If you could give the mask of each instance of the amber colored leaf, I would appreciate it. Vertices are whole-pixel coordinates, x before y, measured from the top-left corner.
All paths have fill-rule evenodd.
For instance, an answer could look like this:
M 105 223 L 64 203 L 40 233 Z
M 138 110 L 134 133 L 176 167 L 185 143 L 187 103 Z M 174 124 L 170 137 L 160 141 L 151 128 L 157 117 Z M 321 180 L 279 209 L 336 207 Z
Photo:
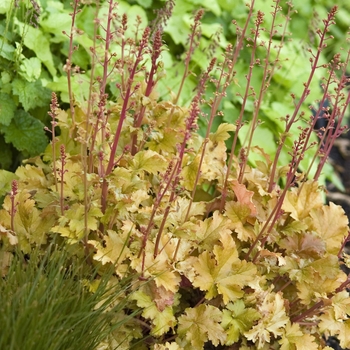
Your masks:
M 46 189 L 51 185 L 47 178 L 44 172 L 49 169 L 45 169 L 45 164 L 39 164 L 39 166 L 29 165 L 31 164 L 25 164 L 25 165 L 18 167 L 16 171 L 17 176 L 20 181 L 26 181 L 26 189 L 35 190 L 43 189 L 48 190 Z
M 3 239 L 3 237 L 7 237 L 8 241 L 10 245 L 15 245 L 18 243 L 18 239 L 14 232 L 10 231 L 12 230 L 7 229 L 3 226 L 0 223 L 0 236 L 2 241 Z
M 247 241 L 251 239 L 253 240 L 255 239 L 255 235 L 253 227 L 246 221 L 251 214 L 251 209 L 248 205 L 243 203 L 230 201 L 226 203 L 225 208 L 227 217 L 231 220 L 233 229 L 237 232 L 239 239 L 243 241 Z
M 207 251 L 205 251 L 199 256 L 194 264 L 194 268 L 196 272 L 196 276 L 193 281 L 193 285 L 206 292 L 206 298 L 211 299 L 221 293 L 225 304 L 238 298 L 242 297 L 244 293 L 242 288 L 253 280 L 257 271 L 254 264 L 239 259 L 237 249 L 232 237 L 228 232 L 221 232 L 221 241 L 222 245 L 215 245 L 213 249 L 214 256 Z
M 350 314 L 350 297 L 348 291 L 344 290 L 335 295 L 332 299 L 332 303 L 334 311 L 335 318 L 338 319 L 347 319 Z
M 217 346 L 224 343 L 226 339 L 226 335 L 220 323 L 222 319 L 222 314 L 220 310 L 214 306 L 202 304 L 196 307 L 185 309 L 185 313 L 178 318 L 178 335 L 182 338 L 187 341 L 183 349 L 202 349 L 206 341 L 211 341 L 214 346 Z
M 348 233 L 348 224 L 349 222 L 341 206 L 335 205 L 334 203 L 330 202 L 329 206 L 322 206 L 321 208 L 317 208 L 311 211 L 310 216 L 313 218 L 312 223 L 317 233 L 326 243 L 327 251 L 333 254 L 338 254 L 341 245 L 344 239 Z
M 231 234 L 232 225 L 231 221 L 226 217 L 223 216 L 219 211 L 215 211 L 211 217 L 199 222 L 199 227 L 196 234 L 196 238 L 199 243 L 198 246 L 199 251 L 206 249 L 211 250 L 214 244 L 220 240 L 222 234 L 226 233 Z
M 181 225 L 177 227 L 176 228 L 173 233 L 174 236 L 178 238 L 183 238 L 189 240 L 195 240 L 197 231 L 198 231 L 198 224 L 193 222 L 188 221 Z
M 264 316 L 260 319 L 257 325 L 253 326 L 253 328 L 245 333 L 246 338 L 250 340 L 256 344 L 258 349 L 262 348 L 265 344 L 270 342 L 271 337 L 277 337 L 282 335 L 284 331 L 285 326 L 289 321 L 289 317 L 287 316 L 285 311 L 284 300 L 279 293 L 274 294 L 272 293 L 268 293 L 262 303 L 263 304 L 258 307 L 258 311 Z
M 170 342 L 172 343 L 167 342 L 164 344 L 154 344 L 153 350 L 183 350 L 183 348 L 175 342 Z
M 257 210 L 252 200 L 254 193 L 253 191 L 249 191 L 244 184 L 240 184 L 236 179 L 231 182 L 231 186 L 237 198 L 237 201 L 242 204 L 247 206 L 250 210 L 250 215 L 254 216 L 257 214 Z
M 222 183 L 227 170 L 226 161 L 227 155 L 225 142 L 221 141 L 215 142 L 209 141 L 207 145 L 205 154 L 201 168 L 201 178 L 210 181 L 217 180 Z
M 103 243 L 93 240 L 89 240 L 88 243 L 92 244 L 96 248 L 96 252 L 94 256 L 94 260 L 101 261 L 102 264 L 111 263 L 115 264 L 117 263 L 121 263 L 125 258 L 129 252 L 129 248 L 126 245 L 126 240 L 128 236 L 121 232 L 116 232 L 112 230 L 107 230 L 107 234 L 103 238 Z
M 131 267 L 135 269 L 138 273 L 143 274 L 145 278 L 149 278 L 153 280 L 158 288 L 163 287 L 167 290 L 175 293 L 178 291 L 181 278 L 178 273 L 174 268 L 170 259 L 170 256 L 168 256 L 166 247 L 162 249 L 156 257 L 154 257 L 154 245 L 152 242 L 148 241 L 146 245 L 145 259 L 143 263 L 142 257 L 138 258 L 134 257 L 131 261 Z
M 64 179 L 63 194 L 65 198 L 69 198 L 72 200 L 83 200 L 84 196 L 84 193 L 82 177 L 81 164 L 73 158 L 66 159 L 65 169 L 66 173 L 65 172 Z M 58 176 L 58 181 L 62 181 L 61 180 Z
M 350 319 L 348 319 L 342 323 L 341 329 L 337 337 L 338 338 L 340 342 L 340 346 L 344 349 L 346 349 L 350 348 L 350 336 L 349 338 L 350 330 Z
M 304 183 L 300 193 L 298 188 L 294 188 L 288 192 L 283 203 L 282 208 L 285 212 L 290 212 L 293 219 L 297 220 L 301 220 L 307 217 L 312 209 L 319 208 L 323 206 L 322 198 L 318 188 L 318 183 L 314 181 L 309 181 Z
M 164 311 L 167 306 L 172 306 L 174 303 L 174 296 L 175 294 L 173 292 L 166 289 L 162 286 L 158 287 L 153 284 L 151 285 L 155 288 L 153 288 L 153 299 L 159 311 Z
M 305 232 L 300 234 L 296 233 L 292 236 L 288 236 L 280 241 L 280 246 L 290 253 L 296 254 L 302 258 L 310 258 L 317 259 L 323 256 L 326 251 L 326 246 L 324 241 L 318 236 L 312 232 Z
M 319 346 L 315 342 L 315 338 L 311 335 L 303 332 L 300 328 L 299 324 L 297 323 L 292 324 L 288 323 L 285 328 L 285 331 L 278 343 L 281 345 L 280 350 L 318 350 Z
M 192 202 L 187 198 L 182 198 L 178 197 L 174 203 L 173 208 L 169 214 L 169 222 L 175 226 L 176 226 L 182 223 L 186 224 L 191 223 L 188 220 L 195 216 L 199 216 L 202 217 L 205 212 L 206 206 L 205 208 L 205 203 L 201 202 Z M 189 213 L 188 214 L 188 210 L 190 203 L 191 205 Z
M 318 317 L 320 321 L 318 326 L 320 331 L 328 336 L 336 336 L 340 334 L 344 328 L 344 320 L 342 319 L 336 319 L 334 310 L 332 308 L 328 308 Z M 348 331 L 350 331 L 350 327 L 348 327 Z M 348 337 L 349 333 L 345 333 Z M 345 348 L 348 346 L 344 346 Z
M 42 211 L 37 208 L 36 204 L 29 191 L 23 189 L 20 193 L 16 195 L 15 200 L 17 204 L 14 219 L 14 230 L 21 248 L 26 254 L 30 251 L 33 244 L 38 245 L 45 244 L 47 239 L 47 235 L 55 221 L 55 215 L 46 215 L 47 211 Z M 5 210 L 1 211 L 1 222 L 3 226 L 9 228 L 10 226 L 10 216 L 9 214 L 11 206 L 9 196 L 5 197 L 3 206 Z
M 262 249 L 261 251 L 260 249 L 260 256 L 267 262 L 268 262 L 269 267 L 274 266 L 283 266 L 286 264 L 285 259 L 282 254 L 282 253 L 271 252 L 271 251 L 266 249 Z

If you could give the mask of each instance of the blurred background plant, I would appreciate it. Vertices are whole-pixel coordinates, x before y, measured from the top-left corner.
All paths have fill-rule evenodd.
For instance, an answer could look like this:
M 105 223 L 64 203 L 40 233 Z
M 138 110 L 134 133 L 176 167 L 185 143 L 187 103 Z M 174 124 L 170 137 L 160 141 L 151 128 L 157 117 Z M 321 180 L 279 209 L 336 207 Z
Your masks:
M 93 19 L 97 10 L 94 4 L 85 5 L 75 2 L 75 23 L 72 31 L 70 0 L 63 1 L 7 0 L 0 5 L 0 102 L 0 165 L 2 169 L 14 171 L 22 159 L 37 155 L 45 149 L 49 139 L 43 130 L 43 125 L 49 125 L 49 118 L 47 114 L 51 91 L 57 92 L 61 107 L 69 106 L 70 98 L 67 83 L 67 57 L 73 66 L 70 89 L 74 92 L 74 97 L 78 103 L 88 98 L 92 59 L 90 49 L 93 45 L 94 32 Z M 182 63 L 185 58 L 188 36 L 191 30 L 191 17 L 199 5 L 205 10 L 202 20 L 201 36 L 197 48 L 193 53 L 189 68 L 189 75 L 185 81 L 177 102 L 188 106 L 194 95 L 198 76 L 207 66 L 213 56 L 220 58 L 229 42 L 234 43 L 237 38 L 236 25 L 242 29 L 249 10 L 243 1 L 218 0 L 214 1 L 178 0 L 171 4 L 172 16 L 165 22 L 163 39 L 168 49 L 162 52 L 162 60 L 167 78 L 159 81 L 158 87 L 164 100 L 175 94 L 183 76 L 185 67 Z M 255 133 L 253 145 L 264 143 L 265 151 L 272 156 L 276 153 L 279 134 L 283 132 L 284 125 L 281 117 L 291 112 L 290 101 L 292 92 L 298 100 L 300 96 L 300 84 L 308 76 L 307 49 L 316 47 L 317 43 L 314 31 L 318 23 L 333 5 L 331 1 L 321 1 L 293 1 L 293 9 L 288 15 L 294 17 L 283 30 L 285 37 L 274 36 L 271 57 L 276 56 L 280 45 L 284 41 L 279 58 L 278 67 L 270 82 L 269 90 L 259 107 L 259 129 Z M 214 119 L 212 127 L 213 132 L 221 122 L 234 122 L 241 111 L 243 97 L 240 93 L 246 84 L 246 69 L 250 63 L 249 47 L 243 46 L 236 66 L 235 83 L 226 90 L 227 96 L 220 106 L 221 113 Z M 138 30 L 142 29 L 156 19 L 158 9 L 164 7 L 165 1 L 156 0 L 136 1 L 119 1 L 120 13 L 126 13 L 130 23 L 140 22 Z M 332 42 L 321 54 L 320 63 L 326 62 L 338 51 L 344 60 L 345 53 L 341 48 L 345 41 L 350 7 L 348 1 L 340 0 L 336 24 L 331 28 Z M 247 136 L 254 111 L 254 97 L 251 93 L 245 102 L 242 128 L 239 134 L 239 143 L 243 144 Z M 320 73 L 316 72 L 316 78 L 312 81 L 308 98 L 303 104 L 301 111 L 308 111 L 310 103 L 320 98 Z M 256 68 L 250 82 L 250 87 L 255 94 L 260 93 L 263 70 Z M 341 188 L 341 183 L 328 164 L 324 169 L 323 175 Z M 269 2 L 255 1 L 255 10 L 269 13 L 271 9 Z M 118 98 L 118 93 L 114 81 L 109 81 L 106 88 L 110 98 Z M 204 137 L 209 121 L 203 116 L 199 121 L 199 133 Z M 265 27 L 282 25 L 282 19 L 273 24 L 271 16 L 265 16 Z M 267 50 L 263 47 L 257 47 L 256 60 L 263 60 Z M 100 15 L 108 12 L 108 2 L 102 2 L 99 9 Z M 306 169 L 312 158 L 311 153 L 301 164 L 302 171 Z M 215 89 L 215 84 L 208 84 L 206 95 L 211 96 Z M 287 151 L 283 150 L 279 160 L 284 163 L 288 158 Z M 260 41 L 268 40 L 268 32 L 261 31 Z M 130 36 L 135 29 L 130 25 L 125 35 Z M 284 5 L 282 11 L 287 15 L 289 7 Z M 297 122 L 291 131 L 297 133 Z M 227 140 L 227 146 L 231 145 L 233 140 Z M 207 105 L 203 113 L 210 112 Z M 118 47 L 111 47 L 118 53 Z M 254 162 L 254 155 L 249 161 Z

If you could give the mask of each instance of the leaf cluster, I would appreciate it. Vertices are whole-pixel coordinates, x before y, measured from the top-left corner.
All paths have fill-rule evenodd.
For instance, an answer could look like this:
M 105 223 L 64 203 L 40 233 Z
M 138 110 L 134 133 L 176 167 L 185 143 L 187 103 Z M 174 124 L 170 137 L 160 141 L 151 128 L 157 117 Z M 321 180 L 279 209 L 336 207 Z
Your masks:
M 28 2 L 5 1 L 0 8 L 0 115 L 0 143 L 1 147 L 0 166 L 4 169 L 14 169 L 20 163 L 21 159 L 36 155 L 44 151 L 48 141 L 44 131 L 44 123 L 47 123 L 47 107 L 50 100 L 50 91 L 45 85 L 44 80 L 57 74 L 53 60 L 48 36 L 38 28 L 38 15 L 39 8 Z
M 350 346 L 343 336 L 349 318 L 343 306 L 350 302 L 344 287 L 348 278 L 340 269 L 338 255 L 341 244 L 348 234 L 348 221 L 342 209 L 334 204 L 324 205 L 318 183 L 312 181 L 302 182 L 287 192 L 278 220 L 271 224 L 264 244 L 257 240 L 280 197 L 280 188 L 268 193 L 268 165 L 261 162 L 257 168 L 248 167 L 242 185 L 236 180 L 234 170 L 229 179 L 229 187 L 224 212 L 212 208 L 218 200 L 218 191 L 211 195 L 208 185 L 214 181 L 220 186 L 225 165 L 226 151 L 224 140 L 228 137 L 229 126 L 224 124 L 213 134 L 202 167 L 203 171 L 198 182 L 199 190 L 195 201 L 190 205 L 191 171 L 197 172 L 196 158 L 200 148 L 189 151 L 183 165 L 175 199 L 169 202 L 173 188 L 164 192 L 163 200 L 159 201 L 167 171 L 177 153 L 176 140 L 164 142 L 164 129 L 171 135 L 182 135 L 185 131 L 186 109 L 181 108 L 172 122 L 168 123 L 165 117 L 174 106 L 163 102 L 153 102 L 152 111 L 159 111 L 154 119 L 153 130 L 144 148 L 134 155 L 124 154 L 122 160 L 110 174 L 108 186 L 108 204 L 104 214 L 101 210 L 99 200 L 101 193 L 100 177 L 94 172 L 88 174 L 88 209 L 84 205 L 84 196 L 81 158 L 77 151 L 79 141 L 67 142 L 64 177 L 55 180 L 63 181 L 64 213 L 60 209 L 60 192 L 55 190 L 51 158 L 52 146 L 48 147 L 44 162 L 39 157 L 18 168 L 16 175 L 19 186 L 15 199 L 17 203 L 13 231 L 11 231 L 11 197 L 6 196 L 1 214 L 3 243 L 10 249 L 12 243 L 9 239 L 14 233 L 22 251 L 30 255 L 32 247 L 44 246 L 49 238 L 58 234 L 81 253 L 88 248 L 95 263 L 113 267 L 116 278 L 141 276 L 147 283 L 140 285 L 131 295 L 132 302 L 127 308 L 141 307 L 143 323 L 148 325 L 154 348 L 163 348 L 168 343 L 167 338 L 176 338 L 171 347 L 185 349 L 202 348 L 206 342 L 225 345 L 239 344 L 242 349 L 249 346 L 261 349 L 267 346 L 299 349 L 306 341 L 310 349 L 319 349 L 323 342 L 321 334 L 328 333 L 339 336 L 343 347 Z M 69 131 L 68 112 L 61 111 L 58 117 L 63 139 Z M 134 328 L 139 335 L 145 332 L 141 324 L 135 323 Z M 121 138 L 127 137 L 131 126 L 125 125 Z M 157 236 L 162 228 L 157 254 L 155 250 Z M 194 141 L 199 145 L 198 136 L 194 135 Z M 150 232 L 145 233 L 151 221 Z M 88 241 L 84 243 L 87 228 Z
M 41 156 L 29 158 L 12 175 L 4 171 L 0 173 L 9 185 L 0 214 L 0 232 L 5 261 L 18 249 L 24 254 L 33 255 L 33 249 L 45 250 L 55 238 L 64 241 L 68 252 L 57 265 L 65 266 L 67 260 L 76 260 L 87 269 L 99 268 L 88 284 L 92 288 L 101 277 L 122 286 L 126 278 L 131 286 L 121 291 L 125 301 L 113 316 L 120 321 L 128 314 L 133 316 L 126 324 L 111 331 L 105 339 L 98 338 L 100 349 L 117 347 L 122 338 L 122 349 L 203 349 L 207 343 L 240 349 L 326 349 L 323 336 L 338 336 L 342 347 L 350 346 L 347 337 L 350 299 L 346 291 L 350 278 L 340 270 L 341 257 L 347 265 L 349 258 L 342 252 L 349 233 L 348 221 L 342 208 L 332 203 L 325 205 L 322 199 L 323 188 L 317 180 L 327 155 L 325 148 L 316 148 L 321 157 L 310 156 L 318 168 L 313 178 L 310 164 L 307 174 L 301 173 L 299 167 L 313 143 L 312 117 L 307 127 L 300 126 L 301 105 L 311 85 L 305 82 L 301 98 L 284 117 L 284 128 L 277 149 L 275 161 L 263 147 L 250 142 L 244 147 L 238 143 L 238 135 L 243 129 L 244 109 L 252 98 L 253 117 L 251 131 L 242 134 L 250 138 L 260 125 L 256 117 L 264 98 L 258 90 L 249 95 L 249 83 L 241 94 L 241 119 L 227 121 L 212 129 L 214 118 L 221 115 L 220 104 L 225 104 L 227 88 L 236 83 L 233 66 L 242 67 L 231 44 L 227 46 L 222 62 L 213 60 L 200 76 L 189 106 L 180 99 L 185 82 L 192 73 L 192 57 L 199 42 L 201 10 L 194 16 L 188 54 L 184 60 L 183 75 L 175 92 L 168 84 L 169 98 L 162 96 L 163 85 L 169 83 L 163 60 L 162 26 L 146 27 L 137 16 L 133 32 L 127 14 L 120 14 L 118 6 L 112 1 L 102 4 L 94 20 L 96 34 L 92 43 L 83 35 L 77 35 L 77 42 L 90 51 L 92 66 L 83 78 L 91 83 L 76 89 L 80 72 L 73 62 L 74 51 L 69 49 L 66 67 L 68 86 L 60 90 L 70 107 L 59 106 L 56 94 L 51 95 L 52 140 Z M 317 64 L 323 43 L 321 34 L 320 47 L 312 56 L 309 82 L 317 69 L 325 68 L 324 88 L 337 87 L 336 94 L 325 93 L 337 108 L 326 116 L 334 121 L 343 116 L 349 101 L 345 96 L 345 69 L 350 57 L 342 63 L 338 56 L 327 66 Z M 342 131 L 333 124 L 320 135 L 320 145 L 330 145 Z M 211 110 L 205 136 L 197 132 L 202 109 L 209 106 Z M 247 21 L 255 36 L 262 15 L 259 10 L 253 25 L 253 7 Z M 253 53 L 264 46 L 259 37 L 246 35 Z M 210 99 L 205 99 L 205 92 L 210 83 L 218 88 Z M 80 13 L 74 10 L 73 19 L 92 14 L 84 8 Z M 322 34 L 334 19 L 332 9 Z M 267 61 L 261 72 L 270 72 L 271 65 Z M 229 139 L 233 139 L 233 147 L 227 145 Z M 238 37 L 237 47 L 244 46 Z M 256 63 L 244 70 L 249 72 Z M 9 261 L 9 269 L 16 265 Z M 140 308 L 140 315 L 132 314 Z

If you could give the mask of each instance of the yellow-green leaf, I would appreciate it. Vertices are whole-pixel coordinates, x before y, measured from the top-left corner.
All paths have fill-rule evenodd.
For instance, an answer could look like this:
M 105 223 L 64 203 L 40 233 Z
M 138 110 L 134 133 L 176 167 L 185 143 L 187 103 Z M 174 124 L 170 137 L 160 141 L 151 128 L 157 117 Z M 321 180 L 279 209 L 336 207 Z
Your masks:
M 338 254 L 341 244 L 348 233 L 348 219 L 345 214 L 343 208 L 330 202 L 329 206 L 322 206 L 322 207 L 313 209 L 310 214 L 312 218 L 312 224 L 315 228 L 315 230 L 320 237 L 326 242 L 326 247 L 327 251 L 333 254 Z
M 159 311 L 154 301 L 151 300 L 151 296 L 140 289 L 131 294 L 132 299 L 136 301 L 137 305 L 143 309 L 142 315 L 143 317 L 152 321 L 153 326 L 150 333 L 156 336 L 160 336 L 168 332 L 170 328 L 174 327 L 176 323 L 176 320 L 173 313 L 172 307 L 169 306 L 165 307 L 163 311 Z
M 226 339 L 226 335 L 220 323 L 222 319 L 222 314 L 220 310 L 214 306 L 202 304 L 193 308 L 188 308 L 185 310 L 185 314 L 181 315 L 178 320 L 178 335 L 183 339 L 184 349 L 202 349 L 204 345 L 209 339 L 215 347 L 224 343 Z
M 227 338 L 226 345 L 231 345 L 236 342 L 238 342 L 241 335 L 252 327 L 254 321 L 258 320 L 261 316 L 258 311 L 252 308 L 246 308 L 243 300 L 238 300 L 233 303 L 229 303 L 223 311 L 223 319 L 221 324 L 225 330 L 227 334 Z
M 167 160 L 156 152 L 149 150 L 141 151 L 136 154 L 133 158 L 131 166 L 131 170 L 132 169 L 137 172 L 142 171 L 146 171 L 153 174 L 164 171 L 167 167 L 168 163 Z
M 206 250 L 199 256 L 194 264 L 194 268 L 196 272 L 196 276 L 193 281 L 193 285 L 206 292 L 206 298 L 211 299 L 215 297 L 219 294 L 223 295 L 223 300 L 225 304 L 238 298 L 242 297 L 244 293 L 242 288 L 253 280 L 257 271 L 254 264 L 239 259 L 237 249 L 229 232 L 221 232 L 221 241 L 222 245 L 215 245 L 213 249 L 214 257 Z
M 289 322 L 286 326 L 284 334 L 282 336 L 281 340 L 279 340 L 279 344 L 281 345 L 280 350 L 318 350 L 319 346 L 315 343 L 315 339 L 312 335 L 304 333 L 300 328 L 299 323 L 295 323 L 291 324 Z
M 284 303 L 284 298 L 278 293 L 275 294 L 271 292 L 266 295 L 261 305 L 259 305 L 258 310 L 263 316 L 259 321 L 257 325 L 253 326 L 253 328 L 245 333 L 246 338 L 256 344 L 258 349 L 262 348 L 265 344 L 270 342 L 271 337 L 277 337 L 282 335 L 285 329 L 285 325 L 289 322 L 289 318 L 286 314 Z
M 214 142 L 223 141 L 227 140 L 230 136 L 229 132 L 231 131 L 231 132 L 236 130 L 236 126 L 232 124 L 224 123 L 223 123 L 219 125 L 217 131 L 209 135 L 210 140 Z
M 318 208 L 322 207 L 323 203 L 321 195 L 318 188 L 318 182 L 314 181 L 310 181 L 303 183 L 303 186 L 299 193 L 299 188 L 294 188 L 289 192 L 287 194 L 283 203 L 282 208 L 285 212 L 290 212 L 293 219 L 297 220 L 301 220 L 307 217 L 312 209 Z
M 94 256 L 94 260 L 101 261 L 103 265 L 110 262 L 114 264 L 123 262 L 123 261 L 129 252 L 129 249 L 126 244 L 126 240 L 127 236 L 122 232 L 118 233 L 112 230 L 108 230 L 107 233 L 109 235 L 105 235 L 103 239 L 103 244 L 97 241 L 93 240 L 89 240 L 88 243 L 92 244 L 96 248 L 96 252 Z

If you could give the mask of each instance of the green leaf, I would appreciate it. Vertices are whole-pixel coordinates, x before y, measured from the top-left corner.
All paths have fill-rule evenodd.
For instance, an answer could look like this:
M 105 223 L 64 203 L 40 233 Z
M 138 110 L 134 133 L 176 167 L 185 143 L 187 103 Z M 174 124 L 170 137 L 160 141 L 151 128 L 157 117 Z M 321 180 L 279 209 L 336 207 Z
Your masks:
M 44 151 L 48 142 L 47 138 L 44 132 L 44 125 L 40 121 L 36 119 L 28 113 L 22 110 L 17 110 L 15 116 L 9 126 L 2 125 L 0 130 L 4 135 L 6 143 L 11 143 L 20 151 L 26 151 L 33 156 L 38 154 Z
M 7 126 L 11 123 L 12 118 L 14 117 L 14 113 L 16 109 L 16 105 L 10 95 L 4 93 L 0 93 L 0 123 Z
M 136 5 L 129 6 L 129 1 L 119 1 L 118 4 L 118 13 L 122 14 L 125 13 L 128 19 L 128 27 L 125 33 L 125 37 L 135 37 L 135 26 L 137 22 L 137 17 L 141 18 L 141 24 L 139 28 L 140 30 L 139 35 L 142 35 L 143 30 L 144 30 L 148 23 L 148 20 L 146 12 L 143 7 Z M 100 17 L 103 18 L 104 14 L 107 14 L 109 5 L 108 2 L 103 2 L 101 8 L 100 13 Z
M 137 3 L 144 8 L 150 8 L 152 4 L 152 0 L 136 0 Z
M 67 13 L 61 13 L 59 12 L 55 9 L 51 8 L 51 12 L 48 17 L 42 20 L 41 19 L 40 25 L 45 32 L 51 33 L 55 35 L 55 38 L 53 38 L 54 43 L 55 42 L 63 42 L 69 39 L 61 32 L 64 31 L 68 31 L 71 25 L 71 16 Z
M 14 0 L 2 0 L 0 4 L 0 14 L 6 14 L 10 9 L 12 5 L 13 1 Z
M 32 108 L 41 107 L 48 105 L 51 97 L 49 89 L 43 87 L 40 80 L 33 82 L 28 82 L 22 79 L 16 78 L 13 82 L 13 91 L 16 96 L 18 94 L 19 100 L 22 104 L 24 109 L 27 111 Z
M 12 150 L 9 144 L 5 143 L 5 141 L 2 134 L 1 136 L 0 134 L 0 168 L 5 169 L 9 169 L 13 161 L 12 154 Z
M 32 82 L 40 78 L 41 72 L 41 61 L 36 57 L 30 57 L 32 58 L 22 60 L 20 66 L 20 75 L 26 79 L 27 81 Z
M 4 85 L 9 83 L 10 81 L 11 83 L 12 78 L 10 74 L 7 72 L 1 72 L 1 86 L 2 84 Z
M 19 178 L 13 173 L 5 170 L 0 169 L 0 196 L 4 196 L 5 194 L 11 190 L 11 184 L 12 180 Z
M 4 42 L 3 38 L 0 38 L 0 56 L 10 61 L 14 61 L 14 55 L 15 47 L 5 42 Z
M 17 32 L 21 35 L 24 31 L 25 34 L 23 38 L 23 42 L 25 46 L 35 52 L 37 57 L 47 68 L 52 76 L 56 76 L 56 69 L 54 63 L 49 41 L 41 30 L 30 26 L 26 26 L 15 18 L 14 20 L 15 24 L 18 28 Z
M 183 1 L 176 4 L 174 9 L 173 14 L 169 20 L 164 32 L 168 33 L 177 45 L 179 44 L 186 45 L 187 40 L 188 38 L 190 25 L 187 23 L 192 23 L 190 18 L 190 14 L 193 9 L 193 5 L 189 4 Z
M 207 9 L 214 13 L 216 16 L 220 16 L 221 14 L 221 9 L 217 2 L 218 1 L 206 0 L 190 0 L 189 2 L 195 5 L 206 8 Z M 193 7 L 196 8 L 196 6 Z

